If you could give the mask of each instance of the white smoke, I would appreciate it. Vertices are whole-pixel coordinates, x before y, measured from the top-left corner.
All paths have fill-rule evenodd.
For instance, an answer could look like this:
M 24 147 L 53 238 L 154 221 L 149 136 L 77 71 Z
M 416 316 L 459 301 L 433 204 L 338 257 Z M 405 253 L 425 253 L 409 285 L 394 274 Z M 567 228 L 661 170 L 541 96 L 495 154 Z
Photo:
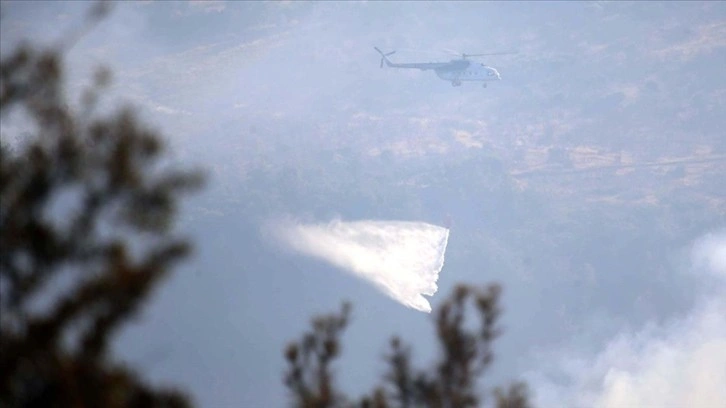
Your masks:
M 715 234 L 710 234 L 698 240 L 693 246 L 692 255 L 695 272 L 703 271 L 713 274 L 723 279 L 722 282 L 726 286 L 726 232 Z
M 271 230 L 275 237 L 299 253 L 321 259 L 371 282 L 389 296 L 408 307 L 425 312 L 431 312 L 431 307 L 428 301 L 423 295 L 431 296 L 436 293 L 438 276 L 443 266 L 449 231 L 445 228 L 421 222 L 387 221 L 365 221 L 345 222 L 336 220 L 326 224 L 302 224 L 289 222 L 276 224 Z
M 565 350 L 554 358 L 555 363 L 546 363 L 553 368 L 529 375 L 530 381 L 534 386 L 537 405 L 541 407 L 582 407 L 605 408 L 634 407 L 683 407 L 706 408 L 723 407 L 726 396 L 726 233 L 708 235 L 695 243 L 691 249 L 691 272 L 699 274 L 706 280 L 715 275 L 715 293 L 702 296 L 698 304 L 683 317 L 658 324 L 654 322 L 635 332 L 624 332 L 613 338 L 601 352 L 594 356 L 578 356 Z

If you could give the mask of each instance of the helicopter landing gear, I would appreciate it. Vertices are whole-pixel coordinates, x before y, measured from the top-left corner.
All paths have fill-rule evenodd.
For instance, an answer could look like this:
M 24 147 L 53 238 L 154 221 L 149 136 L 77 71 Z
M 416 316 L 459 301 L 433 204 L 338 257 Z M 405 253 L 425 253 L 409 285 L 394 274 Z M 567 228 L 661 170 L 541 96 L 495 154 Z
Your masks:
M 453 80 L 455 81 L 452 81 L 452 86 L 456 87 L 461 86 L 461 81 L 457 80 Z

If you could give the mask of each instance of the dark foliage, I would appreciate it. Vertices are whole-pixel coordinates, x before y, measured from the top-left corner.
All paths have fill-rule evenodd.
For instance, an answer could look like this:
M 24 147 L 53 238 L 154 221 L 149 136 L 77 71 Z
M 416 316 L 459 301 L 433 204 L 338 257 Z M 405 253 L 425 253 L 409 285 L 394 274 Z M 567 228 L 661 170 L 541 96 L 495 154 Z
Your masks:
M 201 186 L 201 174 L 162 167 L 164 145 L 159 135 L 142 125 L 130 108 L 104 115 L 95 113 L 96 103 L 110 80 L 110 73 L 99 69 L 93 87 L 84 94 L 80 109 L 70 108 L 63 85 L 62 53 L 88 30 L 87 24 L 51 50 L 42 51 L 23 45 L 0 60 L 0 118 L 21 118 L 29 130 L 26 134 L 1 135 L 0 160 L 0 407 L 191 407 L 191 401 L 183 391 L 148 385 L 136 371 L 113 360 L 109 349 L 112 338 L 124 324 L 137 315 L 154 290 L 168 276 L 174 263 L 189 253 L 190 244 L 173 232 L 176 205 L 182 195 Z M 340 338 L 349 320 L 350 306 L 345 304 L 340 314 L 314 319 L 313 330 L 285 350 L 289 367 L 284 380 L 299 407 L 477 407 L 483 402 L 477 393 L 478 381 L 492 361 L 491 345 L 497 334 L 499 286 L 490 286 L 482 290 L 462 285 L 437 312 L 436 329 L 443 350 L 440 362 L 430 371 L 414 369 L 409 348 L 397 338 L 392 339 L 385 383 L 355 404 L 337 390 L 331 365 L 341 352 Z M 492 399 L 498 408 L 528 408 L 525 384 L 516 384 L 506 389 L 495 389 Z M 467 301 L 472 299 L 479 326 L 474 332 L 463 327 Z M 103 4 L 91 9 L 89 22 L 98 21 L 107 11 Z
M 378 387 L 358 403 L 350 403 L 335 388 L 330 367 L 332 360 L 340 354 L 340 337 L 349 320 L 350 306 L 346 304 L 340 314 L 316 318 L 313 322 L 313 331 L 305 334 L 301 341 L 290 344 L 285 352 L 288 366 L 284 381 L 294 398 L 294 406 L 302 408 L 354 407 L 387 408 L 395 407 L 406 408 L 420 407 L 441 408 L 455 408 L 478 407 L 485 401 L 477 394 L 478 382 L 493 360 L 492 343 L 500 332 L 496 326 L 500 311 L 498 304 L 501 288 L 495 284 L 482 289 L 460 284 L 451 296 L 438 310 L 436 316 L 436 332 L 442 351 L 441 359 L 432 370 L 415 370 L 411 361 L 410 347 L 406 346 L 395 336 L 391 341 L 391 350 L 386 359 L 388 367 L 384 385 Z M 497 408 L 529 408 L 527 386 L 517 382 L 506 389 L 496 388 L 493 394 L 493 402 Z M 468 299 L 472 303 L 478 323 L 475 331 L 465 328 L 465 317 Z
M 121 326 L 135 316 L 156 287 L 170 272 L 172 265 L 189 253 L 190 245 L 173 232 L 175 208 L 181 195 L 200 186 L 201 174 L 162 167 L 163 139 L 142 125 L 130 109 L 104 115 L 95 113 L 96 102 L 110 79 L 109 72 L 99 69 L 94 85 L 85 94 L 79 110 L 70 108 L 63 89 L 62 46 L 48 52 L 21 45 L 0 62 L 0 111 L 3 121 L 20 117 L 30 131 L 24 135 L 3 135 L 0 166 L 0 331 L 0 407 L 189 407 L 188 397 L 173 389 L 160 389 L 147 384 L 131 370 L 113 361 L 109 355 L 109 342 Z M 93 8 L 92 17 L 99 18 L 104 9 Z

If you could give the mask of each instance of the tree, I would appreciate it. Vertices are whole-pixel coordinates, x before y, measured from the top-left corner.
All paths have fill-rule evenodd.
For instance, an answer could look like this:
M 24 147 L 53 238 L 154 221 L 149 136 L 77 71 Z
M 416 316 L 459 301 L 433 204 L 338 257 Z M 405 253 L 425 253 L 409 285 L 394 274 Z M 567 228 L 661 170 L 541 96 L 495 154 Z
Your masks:
M 99 69 L 94 85 L 85 93 L 81 109 L 70 108 L 63 89 L 62 49 L 38 50 L 23 44 L 0 61 L 0 115 L 4 119 L 22 117 L 31 134 L 11 142 L 4 133 L 0 147 L 0 354 L 0 407 L 152 407 L 189 407 L 188 397 L 174 389 L 157 388 L 145 383 L 134 371 L 114 361 L 109 354 L 109 341 L 122 325 L 137 314 L 154 289 L 169 275 L 172 265 L 190 252 L 190 244 L 173 231 L 175 210 L 180 196 L 202 185 L 201 173 L 176 169 L 160 165 L 164 146 L 160 136 L 142 124 L 129 107 L 104 115 L 95 112 L 96 102 L 110 80 L 109 72 Z M 104 9 L 93 8 L 91 18 L 101 18 Z
M 108 343 L 123 325 L 135 316 L 172 269 L 173 264 L 188 254 L 192 246 L 174 232 L 174 215 L 181 196 L 202 186 L 201 174 L 161 166 L 164 149 L 162 137 L 142 124 L 129 107 L 107 114 L 96 113 L 96 102 L 111 79 L 108 71 L 98 70 L 94 86 L 85 93 L 80 109 L 71 108 L 63 91 L 62 46 L 46 51 L 22 45 L 0 60 L 0 118 L 22 118 L 30 134 L 0 138 L 0 407 L 191 407 L 190 398 L 178 389 L 150 386 L 132 369 L 112 359 Z M 445 355 L 432 373 L 413 370 L 408 347 L 396 338 L 392 339 L 387 387 L 381 386 L 357 405 L 364 407 L 462 407 L 477 406 L 476 381 L 492 361 L 491 344 L 496 335 L 498 287 L 493 285 L 482 291 L 462 285 L 438 312 L 437 331 Z M 285 351 L 290 367 L 285 380 L 301 407 L 336 407 L 351 404 L 336 390 L 330 366 L 341 350 L 339 338 L 348 321 L 350 306 L 345 306 L 340 314 L 315 319 L 312 332 Z M 494 393 L 498 408 L 526 408 L 526 387 L 517 385 Z M 465 300 L 473 299 L 482 326 L 476 333 L 463 329 Z M 104 8 L 92 8 L 91 21 L 97 21 L 104 13 Z M 69 45 L 86 30 L 85 26 L 64 44 Z
M 497 322 L 500 312 L 498 302 L 501 291 L 500 286 L 493 284 L 481 289 L 461 284 L 436 312 L 436 333 L 442 349 L 441 359 L 432 370 L 417 371 L 412 367 L 410 347 L 404 345 L 399 338 L 393 337 L 390 344 L 390 352 L 386 358 L 388 371 L 381 386 L 357 403 L 352 403 L 336 389 L 330 365 L 340 353 L 340 336 L 348 323 L 351 307 L 345 303 L 340 313 L 314 318 L 312 331 L 305 333 L 301 340 L 291 343 L 284 352 L 288 365 L 284 380 L 293 397 L 295 406 L 301 408 L 331 408 L 336 407 L 387 408 L 398 407 L 463 408 L 480 406 L 482 400 L 476 392 L 477 382 L 493 360 L 492 343 L 499 333 Z M 527 386 L 523 383 L 516 383 L 505 389 L 496 388 L 493 393 L 496 408 L 529 408 Z M 478 320 L 478 330 L 471 330 L 464 327 L 468 300 L 472 301 Z

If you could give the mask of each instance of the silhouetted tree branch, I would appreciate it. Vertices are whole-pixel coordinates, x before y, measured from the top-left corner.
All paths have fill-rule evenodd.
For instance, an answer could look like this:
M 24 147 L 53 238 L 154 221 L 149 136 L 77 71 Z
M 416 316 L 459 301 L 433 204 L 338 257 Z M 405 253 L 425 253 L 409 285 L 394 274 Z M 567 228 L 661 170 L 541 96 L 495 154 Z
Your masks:
M 436 333 L 442 349 L 442 355 L 434 370 L 417 370 L 412 367 L 410 347 L 404 345 L 397 336 L 391 340 L 389 353 L 386 357 L 388 370 L 384 377 L 385 386 L 377 387 L 370 396 L 365 397 L 357 404 L 349 403 L 338 390 L 332 389 L 332 375 L 329 371 L 331 360 L 338 356 L 340 347 L 339 337 L 348 320 L 350 306 L 346 305 L 340 315 L 333 315 L 313 320 L 314 332 L 306 334 L 300 342 L 291 343 L 287 350 L 286 355 L 289 366 L 286 375 L 286 384 L 292 392 L 296 407 L 346 407 L 407 408 L 411 407 L 454 408 L 479 407 L 483 401 L 477 392 L 477 383 L 493 360 L 492 344 L 499 334 L 497 322 L 500 315 L 499 300 L 501 289 L 498 285 L 490 285 L 482 289 L 461 284 L 436 312 Z M 504 390 L 498 388 L 494 390 L 494 402 L 498 408 L 529 408 L 526 384 L 517 383 Z M 325 354 L 324 363 L 310 364 L 310 356 L 321 355 L 316 346 L 324 341 L 334 352 Z M 478 322 L 477 329 L 466 329 L 465 316 L 469 302 L 473 307 Z M 325 383 L 324 387 L 311 385 Z
M 314 408 L 335 407 L 342 403 L 342 399 L 334 390 L 333 380 L 330 371 L 330 363 L 338 356 L 340 348 L 339 337 L 348 322 L 350 308 L 349 304 L 344 304 L 340 315 L 334 315 L 319 317 L 313 320 L 313 331 L 306 333 L 300 343 L 292 344 L 287 348 L 285 356 L 290 366 L 289 370 L 285 377 L 285 383 L 298 397 L 297 407 L 305 408 Z
M 529 392 L 526 384 L 520 382 L 510 385 L 505 391 L 501 388 L 495 389 L 494 394 L 497 408 L 527 408 L 531 406 L 528 401 L 529 399 Z
M 137 313 L 156 287 L 169 274 L 172 265 L 189 253 L 190 245 L 172 232 L 177 201 L 184 194 L 202 185 L 202 174 L 158 167 L 164 148 L 161 137 L 140 123 L 130 108 L 103 116 L 94 114 L 95 103 L 111 78 L 106 70 L 98 70 L 93 87 L 86 92 L 80 113 L 69 107 L 63 86 L 62 56 L 58 50 L 39 50 L 22 45 L 0 62 L 0 117 L 24 117 L 31 133 L 11 142 L 2 137 L 0 169 L 0 305 L 2 316 L 0 320 L 0 406 L 17 407 L 79 406 L 84 407 L 188 406 L 187 398 L 176 390 L 156 389 L 145 384 L 132 371 L 113 362 L 108 354 L 109 341 L 120 327 Z M 92 9 L 91 20 L 102 17 L 107 10 L 102 5 Z

